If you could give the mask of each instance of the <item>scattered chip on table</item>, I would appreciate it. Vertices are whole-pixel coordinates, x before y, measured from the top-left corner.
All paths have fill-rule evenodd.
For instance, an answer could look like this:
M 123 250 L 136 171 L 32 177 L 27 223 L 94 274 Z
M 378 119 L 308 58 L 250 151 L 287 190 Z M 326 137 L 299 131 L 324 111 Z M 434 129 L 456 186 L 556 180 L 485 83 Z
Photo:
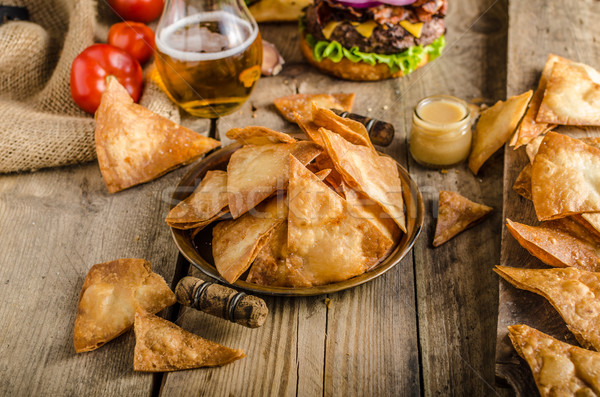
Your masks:
M 490 207 L 471 201 L 455 192 L 449 191 L 440 191 L 438 202 L 438 214 L 433 246 L 437 247 L 454 237 L 463 231 L 473 226 L 479 222 L 494 209 Z

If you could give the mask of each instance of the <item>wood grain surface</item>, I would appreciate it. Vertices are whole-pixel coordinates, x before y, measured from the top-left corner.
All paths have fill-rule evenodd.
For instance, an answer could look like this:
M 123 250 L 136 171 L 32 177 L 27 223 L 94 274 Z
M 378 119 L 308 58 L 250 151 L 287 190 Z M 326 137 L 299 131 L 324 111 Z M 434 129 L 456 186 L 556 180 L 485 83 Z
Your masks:
M 565 3 L 559 0 L 542 2 L 510 2 L 509 14 L 510 18 L 508 45 L 508 72 L 507 85 L 508 95 L 516 95 L 530 89 L 535 89 L 548 54 L 553 53 L 600 69 L 600 43 L 596 40 L 600 33 L 600 25 L 596 22 L 600 16 L 600 3 L 591 0 Z M 499 305 L 496 354 L 496 372 L 499 378 L 513 387 L 519 396 L 537 395 L 537 389 L 527 365 L 516 353 L 507 335 L 507 326 L 520 323 L 524 323 L 560 339 L 578 345 L 558 314 L 545 299 L 535 294 L 520 290 L 501 279 L 499 283 Z M 520 171 L 528 162 L 524 147 L 515 151 L 507 146 L 505 150 L 504 181 L 504 212 L 503 217 L 527 224 L 538 224 L 532 203 L 512 191 L 512 186 Z M 505 266 L 541 268 L 548 268 L 542 262 L 533 257 L 524 249 L 517 242 L 503 225 L 502 237 L 501 264 Z M 588 129 L 560 127 L 556 130 L 577 137 L 591 134 Z

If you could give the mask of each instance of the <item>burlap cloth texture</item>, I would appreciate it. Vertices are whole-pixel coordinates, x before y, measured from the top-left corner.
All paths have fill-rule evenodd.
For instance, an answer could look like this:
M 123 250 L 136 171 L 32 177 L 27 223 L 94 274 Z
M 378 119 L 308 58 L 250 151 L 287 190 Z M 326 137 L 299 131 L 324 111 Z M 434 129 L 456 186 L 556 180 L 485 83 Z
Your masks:
M 0 26 L 0 173 L 27 171 L 91 161 L 96 158 L 94 138 L 95 121 L 92 116 L 80 110 L 71 98 L 69 85 L 71 62 L 82 50 L 95 42 L 105 42 L 109 25 L 120 20 L 103 0 L 96 1 L 90 0 L 0 0 L 1 5 L 19 6 L 28 8 L 31 21 L 10 21 Z M 147 79 L 140 104 L 176 122 L 180 122 L 179 110 L 152 81 Z

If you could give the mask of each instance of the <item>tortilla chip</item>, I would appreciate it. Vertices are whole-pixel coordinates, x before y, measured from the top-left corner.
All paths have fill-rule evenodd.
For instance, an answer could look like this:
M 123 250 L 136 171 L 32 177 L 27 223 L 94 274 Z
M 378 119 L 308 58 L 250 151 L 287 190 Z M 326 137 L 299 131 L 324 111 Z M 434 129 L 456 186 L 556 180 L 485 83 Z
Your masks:
M 243 128 L 232 128 L 225 134 L 229 138 L 235 140 L 244 145 L 260 145 L 280 143 L 293 143 L 297 140 L 285 133 L 276 131 L 262 126 L 248 126 Z
M 345 280 L 363 273 L 381 260 L 385 255 L 393 243 L 380 232 L 370 221 L 352 216 L 347 201 L 329 188 L 299 162 L 291 156 L 289 191 L 288 244 L 287 262 L 305 281 L 304 286 L 320 285 Z
M 200 183 L 196 188 L 192 194 L 172 208 L 166 218 L 166 221 L 169 226 L 180 229 L 187 229 L 203 227 L 207 225 L 215 219 L 227 212 L 222 210 L 227 207 L 228 203 L 227 186 L 227 173 L 219 170 L 208 171 Z
M 600 212 L 600 181 L 597 177 L 600 173 L 600 149 L 588 145 L 579 140 L 550 131 L 545 137 L 533 162 L 532 175 L 532 197 L 538 220 L 549 220 L 586 212 Z
M 180 166 L 193 162 L 203 154 L 220 145 L 218 141 L 203 136 L 156 114 L 140 105 L 135 104 L 125 89 L 116 78 L 109 77 L 109 81 L 96 114 L 96 124 L 95 138 L 98 161 L 102 175 L 109 192 L 114 193 L 139 184 L 150 181 Z
M 313 105 L 313 113 L 312 120 L 314 124 L 321 128 L 324 128 L 337 134 L 349 142 L 358 145 L 369 147 L 375 151 L 375 149 L 371 142 L 368 132 L 365 126 L 361 123 L 351 119 L 339 116 L 330 110 Z
M 600 271 L 600 244 L 589 238 L 590 234 L 586 229 L 573 220 L 567 218 L 558 220 L 545 222 L 540 226 L 529 226 L 507 219 L 507 228 L 520 245 L 547 265 L 555 267 L 575 267 L 589 271 Z
M 234 219 L 239 217 L 278 190 L 285 190 L 289 179 L 289 155 L 292 154 L 304 164 L 311 162 L 322 150 L 312 142 L 301 141 L 291 144 L 269 144 L 258 146 L 252 146 L 242 147 L 233 153 L 227 167 L 228 180 L 227 185 L 229 208 Z
M 541 135 L 534 138 L 526 145 L 526 152 L 530 162 L 532 164 L 539 148 L 545 136 Z
M 433 246 L 437 247 L 446 242 L 455 236 L 478 223 L 494 209 L 490 207 L 473 202 L 455 192 L 449 191 L 440 191 L 438 202 L 438 214 Z
M 215 266 L 223 278 L 230 283 L 234 283 L 249 267 L 260 251 L 269 240 L 270 235 L 277 226 L 285 221 L 287 214 L 287 208 L 283 199 L 276 196 L 261 204 L 254 210 L 245 214 L 237 219 L 220 222 L 213 228 L 213 236 L 212 249 Z
M 77 353 L 94 350 L 125 332 L 133 325 L 136 308 L 141 307 L 154 314 L 176 302 L 176 298 L 161 276 L 151 271 L 151 265 L 148 261 L 141 259 L 120 259 L 92 266 L 85 279 L 79 299 L 77 315 L 74 328 L 74 346 Z
M 360 191 L 383 207 L 383 208 L 399 226 L 403 232 L 406 232 L 404 213 L 401 181 L 396 163 L 390 157 L 378 155 L 374 150 L 364 146 L 355 145 L 326 129 L 321 127 L 320 131 L 324 142 L 326 151 L 333 162 L 337 171 L 341 174 L 348 185 L 354 189 Z
M 195 368 L 221 366 L 245 357 L 243 351 L 239 349 L 232 349 L 207 340 L 184 330 L 175 324 L 171 322 L 139 309 L 135 314 L 135 324 L 134 328 L 136 339 L 134 354 L 134 371 L 159 372 L 182 370 Z
M 513 185 L 513 190 L 524 198 L 528 200 L 532 200 L 531 193 L 531 171 L 532 167 L 531 164 L 527 164 L 521 171 L 517 177 Z
M 554 66 L 535 121 L 555 124 L 570 125 L 600 125 L 600 74 L 593 68 L 584 64 L 572 62 L 566 63 L 558 62 Z
M 526 325 L 514 325 L 508 327 L 510 339 L 518 354 L 526 360 L 530 367 L 541 397 L 562 396 L 583 396 L 600 395 L 600 353 L 588 350 L 565 343 Z
M 497 150 L 501 148 L 510 137 L 525 112 L 528 103 L 532 95 L 532 91 L 530 90 L 518 96 L 509 97 L 506 101 L 499 101 L 491 107 L 483 111 L 476 126 L 476 130 L 473 139 L 473 145 L 471 153 L 469 157 L 469 169 L 476 175 L 481 167 Z
M 600 302 L 597 298 L 600 294 L 600 273 L 589 272 L 575 268 L 551 269 L 529 269 L 498 266 L 493 270 L 506 280 L 518 288 L 539 294 L 549 301 L 559 313 L 579 343 L 583 347 L 600 351 Z
M 315 172 L 313 173 L 321 180 L 323 180 L 327 178 L 332 171 L 332 169 L 323 169 Z
M 277 98 L 273 100 L 274 105 L 283 117 L 290 122 L 295 123 L 296 119 L 295 113 L 296 113 L 307 119 L 312 119 L 312 109 L 313 103 L 320 107 L 330 109 L 334 109 L 351 112 L 356 94 L 298 94 Z
M 555 127 L 555 124 L 549 124 L 535 121 L 537 114 L 545 92 L 548 80 L 550 77 L 553 67 L 556 62 L 570 62 L 566 59 L 553 54 L 549 54 L 536 90 L 534 93 L 528 108 L 518 129 L 511 139 L 510 145 L 516 149 L 523 145 L 527 144 L 536 137 L 547 132 Z

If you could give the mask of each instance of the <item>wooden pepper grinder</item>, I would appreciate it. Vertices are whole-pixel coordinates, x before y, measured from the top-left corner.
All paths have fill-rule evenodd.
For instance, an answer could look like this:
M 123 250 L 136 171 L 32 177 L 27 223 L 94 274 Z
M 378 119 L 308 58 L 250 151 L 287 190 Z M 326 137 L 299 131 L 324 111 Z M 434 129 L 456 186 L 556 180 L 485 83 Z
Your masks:
M 208 281 L 205 281 L 198 278 L 187 276 L 180 280 L 175 289 L 175 293 L 178 301 L 181 304 L 250 328 L 257 328 L 263 325 L 268 315 L 268 309 L 265 302 L 260 298 L 240 292 L 228 287 Z

